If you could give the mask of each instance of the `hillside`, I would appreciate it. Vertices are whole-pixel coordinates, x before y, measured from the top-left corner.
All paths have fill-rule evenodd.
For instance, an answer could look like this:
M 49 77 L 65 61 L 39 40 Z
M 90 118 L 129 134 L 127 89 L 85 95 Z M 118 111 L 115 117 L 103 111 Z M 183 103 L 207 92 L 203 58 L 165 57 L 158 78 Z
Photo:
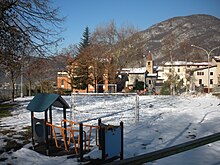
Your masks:
M 168 49 L 171 49 L 171 54 L 174 60 L 192 60 L 190 61 L 199 60 L 206 60 L 207 56 L 203 52 L 189 46 L 192 44 L 200 46 L 210 51 L 212 48 L 220 45 L 220 19 L 209 15 L 204 15 L 198 14 L 200 15 L 195 15 L 176 17 L 172 18 L 156 24 L 145 30 L 138 33 L 134 35 L 140 35 L 140 38 L 138 42 L 136 40 L 134 45 L 141 46 L 145 50 L 150 50 L 155 60 L 158 64 L 165 61 L 170 60 L 170 56 L 167 52 Z M 213 54 L 218 55 L 220 54 L 220 50 L 216 50 Z

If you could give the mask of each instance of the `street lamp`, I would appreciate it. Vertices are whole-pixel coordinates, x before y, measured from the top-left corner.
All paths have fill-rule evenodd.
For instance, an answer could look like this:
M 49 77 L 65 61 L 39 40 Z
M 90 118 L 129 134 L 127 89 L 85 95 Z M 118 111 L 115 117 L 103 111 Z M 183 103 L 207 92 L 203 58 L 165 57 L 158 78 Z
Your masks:
M 190 46 L 203 50 L 207 55 L 208 57 L 208 94 L 210 91 L 210 72 L 209 59 L 211 53 L 215 50 L 219 48 L 220 48 L 220 46 L 218 46 L 210 50 L 209 52 L 205 49 L 199 46 L 193 45 Z

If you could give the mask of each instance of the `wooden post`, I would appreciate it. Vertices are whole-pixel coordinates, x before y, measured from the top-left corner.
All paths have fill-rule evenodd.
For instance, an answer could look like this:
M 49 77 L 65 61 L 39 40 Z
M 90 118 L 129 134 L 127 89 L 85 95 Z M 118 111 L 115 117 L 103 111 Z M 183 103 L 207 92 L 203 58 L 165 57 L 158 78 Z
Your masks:
M 52 125 L 52 106 L 50 106 L 49 109 L 50 124 Z M 53 128 L 49 127 L 50 128 L 49 132 L 50 130 L 50 139 L 54 138 L 53 137 L 52 129 Z
M 46 155 L 49 155 L 49 150 L 48 137 L 48 128 L 46 124 L 48 119 L 48 114 L 47 116 L 48 110 L 48 108 L 45 112 L 45 124 L 44 122 L 45 126 L 45 136 L 44 134 L 45 138 L 45 143 L 46 151 Z
M 105 160 L 106 158 L 106 153 L 105 149 L 106 151 L 105 140 L 105 129 L 103 126 L 101 129 L 101 142 L 102 156 L 102 160 Z
M 124 147 L 123 134 L 123 123 L 121 120 L 120 124 L 121 132 L 121 149 L 120 156 L 120 160 L 123 160 L 124 150 L 123 145 Z
M 135 124 L 138 124 L 139 122 L 139 97 L 137 94 L 135 100 L 136 100 L 135 103 L 136 101 L 135 110 Z
M 101 137 L 101 118 L 99 118 L 98 121 L 99 131 L 98 129 L 99 142 L 99 149 L 100 151 L 102 147 L 101 144 L 102 146 Z
M 63 117 L 65 121 L 66 119 L 66 108 L 63 104 Z M 66 122 L 64 122 L 64 126 L 65 130 L 64 131 L 65 137 L 67 137 L 67 130 L 66 132 L 67 127 Z M 66 139 L 65 138 L 65 140 L 66 140 Z
M 79 130 L 80 142 L 79 155 L 80 153 L 79 157 L 80 155 L 80 160 L 82 163 L 83 159 L 83 125 L 80 121 L 79 126 Z
M 34 139 L 34 120 L 33 122 L 34 118 L 34 112 L 31 111 L 31 124 L 32 138 L 32 146 L 34 151 L 35 142 Z

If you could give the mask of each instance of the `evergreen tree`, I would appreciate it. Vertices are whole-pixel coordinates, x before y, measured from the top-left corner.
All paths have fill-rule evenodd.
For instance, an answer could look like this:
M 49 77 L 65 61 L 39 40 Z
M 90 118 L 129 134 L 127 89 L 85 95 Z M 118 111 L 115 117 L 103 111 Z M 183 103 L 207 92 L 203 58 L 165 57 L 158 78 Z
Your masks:
M 84 49 L 90 45 L 89 39 L 90 37 L 89 27 L 86 27 L 82 37 L 81 40 L 81 42 L 79 44 L 79 52 L 83 51 L 83 49 Z
M 90 28 L 86 27 L 78 47 L 78 54 L 75 59 L 75 63 L 73 63 L 73 75 L 71 79 L 71 84 L 74 84 L 74 88 L 77 89 L 87 89 L 87 93 L 88 91 L 88 84 L 92 84 L 93 82 L 91 74 L 90 74 L 92 58 L 91 59 L 90 45 L 89 41 L 90 35 L 89 29 Z

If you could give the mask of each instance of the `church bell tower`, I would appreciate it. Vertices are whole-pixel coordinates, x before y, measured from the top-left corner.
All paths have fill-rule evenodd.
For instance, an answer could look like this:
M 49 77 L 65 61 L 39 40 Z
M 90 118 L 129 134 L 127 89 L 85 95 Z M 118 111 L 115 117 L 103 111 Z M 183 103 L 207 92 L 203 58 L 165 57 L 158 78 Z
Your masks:
M 153 62 L 152 57 L 150 52 L 149 50 L 146 60 L 146 71 L 148 71 L 148 73 L 152 74 L 153 72 Z

